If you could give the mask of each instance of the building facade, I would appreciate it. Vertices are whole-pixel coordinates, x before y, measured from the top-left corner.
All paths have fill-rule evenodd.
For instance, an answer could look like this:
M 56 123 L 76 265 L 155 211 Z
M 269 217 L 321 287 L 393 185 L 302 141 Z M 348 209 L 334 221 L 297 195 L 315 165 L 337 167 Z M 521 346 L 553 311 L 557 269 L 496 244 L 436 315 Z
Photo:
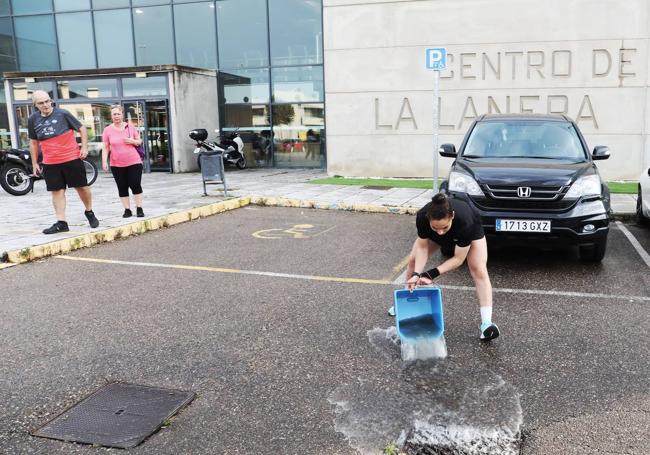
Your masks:
M 637 179 L 643 167 L 650 165 L 648 76 L 650 27 L 649 2 L 644 0 L 423 0 L 324 0 L 325 73 L 327 114 L 328 170 L 332 175 L 431 176 L 433 156 L 433 73 L 425 69 L 425 48 L 444 47 L 448 50 L 448 69 L 440 73 L 439 143 L 450 142 L 458 147 L 473 118 L 484 113 L 508 112 L 563 113 L 576 120 L 591 148 L 601 144 L 610 146 L 611 158 L 597 164 L 606 179 Z M 446 173 L 450 158 L 440 160 L 441 174 Z
M 176 171 L 188 170 L 184 159 L 177 159 L 193 148 L 193 142 L 185 135 L 170 142 L 176 123 L 187 124 L 188 110 L 196 111 L 199 121 L 191 127 L 227 131 L 238 129 L 246 144 L 245 150 L 250 166 L 324 166 L 324 106 L 322 28 L 322 4 L 319 0 L 0 0 L 0 71 L 5 75 L 0 116 L 0 146 L 27 146 L 26 120 L 32 109 L 29 99 L 33 90 L 42 89 L 48 91 L 59 107 L 70 109 L 90 131 L 92 157 L 98 160 L 102 129 L 110 122 L 109 105 L 116 102 L 123 104 L 129 119 L 140 127 L 144 136 L 149 168 L 153 170 Z M 198 97 L 186 92 L 187 105 L 183 104 L 171 74 L 190 74 L 192 67 L 200 71 L 216 71 L 214 96 Z M 166 68 L 170 66 L 185 68 L 181 73 L 155 71 L 157 65 Z M 176 97 L 175 109 L 171 109 L 171 97 Z
M 61 107 L 70 107 L 96 138 L 109 121 L 107 103 L 121 102 L 147 138 L 149 167 L 153 170 L 189 170 L 175 158 L 194 145 L 182 131 L 172 134 L 175 125 L 196 111 L 197 127 L 240 131 L 245 141 L 248 161 L 252 166 L 325 166 L 331 175 L 359 176 L 430 177 L 433 172 L 433 131 L 439 130 L 439 143 L 450 142 L 457 146 L 474 118 L 484 113 L 505 112 L 562 113 L 576 120 L 590 146 L 609 145 L 612 158 L 597 164 L 606 179 L 636 179 L 642 167 L 650 165 L 648 75 L 650 64 L 650 5 L 643 0 L 403 0 L 0 0 L 0 70 L 6 75 L 0 95 L 0 146 L 25 146 L 25 118 L 31 111 L 29 96 L 34 89 L 47 89 Z M 176 87 L 151 67 L 171 65 L 215 73 L 216 98 L 173 93 Z M 448 68 L 440 73 L 439 116 L 434 129 L 433 73 L 425 68 L 425 49 L 444 46 L 448 53 Z M 451 160 L 439 157 L 440 175 L 444 175 Z M 182 114 L 170 107 L 170 96 L 180 103 Z

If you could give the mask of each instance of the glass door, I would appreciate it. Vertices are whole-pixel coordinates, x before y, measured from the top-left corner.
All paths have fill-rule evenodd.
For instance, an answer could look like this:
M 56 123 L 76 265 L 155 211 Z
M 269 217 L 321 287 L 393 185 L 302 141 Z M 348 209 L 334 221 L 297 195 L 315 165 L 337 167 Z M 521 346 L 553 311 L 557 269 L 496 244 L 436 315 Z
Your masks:
M 172 167 L 172 160 L 169 139 L 169 132 L 167 100 L 158 100 L 156 101 L 146 101 L 145 106 L 147 129 L 147 147 L 150 152 L 151 171 L 165 171 L 170 172 Z
M 137 100 L 123 102 L 124 108 L 125 118 L 138 129 L 140 135 L 144 140 L 142 145 L 145 149 L 144 172 L 159 171 L 165 171 L 170 172 L 172 160 L 169 138 L 168 108 L 166 100 Z

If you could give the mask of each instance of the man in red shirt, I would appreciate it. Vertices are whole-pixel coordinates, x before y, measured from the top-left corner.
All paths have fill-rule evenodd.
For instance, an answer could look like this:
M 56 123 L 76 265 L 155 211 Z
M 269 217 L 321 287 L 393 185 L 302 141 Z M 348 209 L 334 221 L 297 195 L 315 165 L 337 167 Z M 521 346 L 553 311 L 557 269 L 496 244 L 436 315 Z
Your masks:
M 33 168 L 35 174 L 43 173 L 47 188 L 51 193 L 57 221 L 50 227 L 42 231 L 45 235 L 70 231 L 65 217 L 66 202 L 65 191 L 67 187 L 75 188 L 85 208 L 85 215 L 89 222 L 91 228 L 97 228 L 99 222 L 92 210 L 92 194 L 87 182 L 85 167 L 82 160 L 87 157 L 87 131 L 75 117 L 66 110 L 53 107 L 49 94 L 40 90 L 34 92 L 32 96 L 33 103 L 37 111 L 28 118 L 28 132 L 30 140 L 30 149 Z M 43 169 L 38 163 L 38 149 L 39 145 L 43 155 Z M 75 137 L 75 131 L 79 131 L 81 138 L 81 149 L 77 143 Z

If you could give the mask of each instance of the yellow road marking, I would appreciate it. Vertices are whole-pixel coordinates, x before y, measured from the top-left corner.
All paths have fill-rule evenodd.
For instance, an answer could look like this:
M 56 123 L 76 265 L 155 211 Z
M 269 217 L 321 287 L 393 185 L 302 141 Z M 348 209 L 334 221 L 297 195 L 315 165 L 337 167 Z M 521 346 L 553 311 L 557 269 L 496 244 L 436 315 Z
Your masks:
M 391 275 L 385 278 L 385 280 L 387 280 L 391 281 L 391 282 L 397 278 L 406 267 L 407 266 L 410 255 L 410 254 L 400 261 L 396 266 L 394 266 L 391 272 Z
M 216 273 L 227 273 L 253 275 L 288 278 L 296 278 L 308 280 L 347 283 L 392 285 L 391 280 L 382 280 L 355 278 L 335 277 L 308 275 L 293 274 L 247 270 L 202 266 L 197 266 L 177 264 L 152 263 L 91 258 L 75 257 L 64 255 L 60 255 L 55 258 L 76 261 L 91 262 L 98 263 L 120 265 L 129 265 L 141 267 L 151 267 L 211 272 Z

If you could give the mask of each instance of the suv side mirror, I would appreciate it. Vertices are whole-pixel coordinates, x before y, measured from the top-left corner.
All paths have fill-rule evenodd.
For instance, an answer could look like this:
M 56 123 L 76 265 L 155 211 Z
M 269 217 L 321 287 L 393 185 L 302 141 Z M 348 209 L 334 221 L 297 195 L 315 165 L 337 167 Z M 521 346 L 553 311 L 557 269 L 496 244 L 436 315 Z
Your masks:
M 592 159 L 595 160 L 599 160 L 608 159 L 610 156 L 610 152 L 608 147 L 606 146 L 598 145 L 600 146 L 595 146 L 592 153 Z
M 442 144 L 439 148 L 439 154 L 444 157 L 456 158 L 457 157 L 457 153 L 454 145 L 452 144 Z

